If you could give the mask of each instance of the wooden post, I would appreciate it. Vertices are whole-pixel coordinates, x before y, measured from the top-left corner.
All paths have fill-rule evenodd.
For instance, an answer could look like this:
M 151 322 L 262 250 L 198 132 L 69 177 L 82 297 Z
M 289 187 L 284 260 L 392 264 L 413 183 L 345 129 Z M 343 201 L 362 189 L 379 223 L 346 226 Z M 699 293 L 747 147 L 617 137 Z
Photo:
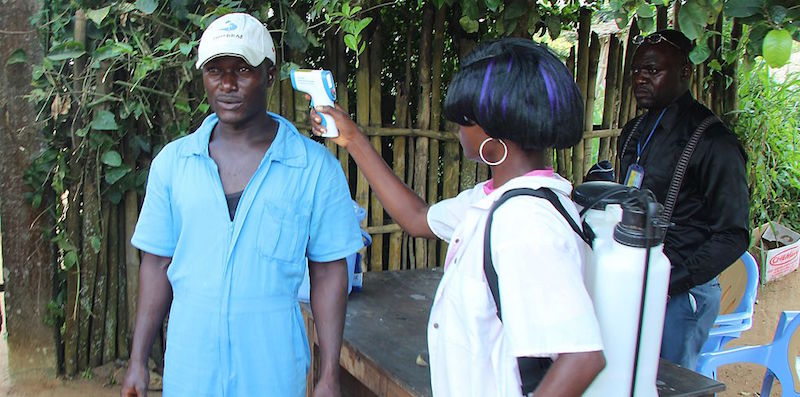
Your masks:
M 431 107 L 430 103 L 431 85 L 431 53 L 434 12 L 430 3 L 426 3 L 423 7 L 418 66 L 418 81 L 420 87 L 416 123 L 418 129 L 430 129 Z M 424 198 L 427 197 L 427 183 L 429 156 L 429 139 L 424 137 L 416 137 L 415 147 L 413 188 L 417 194 Z M 415 268 L 427 268 L 427 240 L 417 237 L 414 241 L 415 257 Z
M 107 232 L 104 236 L 105 257 L 107 262 L 108 271 L 107 276 L 108 283 L 107 294 L 107 309 L 105 313 L 105 320 L 103 334 L 103 348 L 102 363 L 108 363 L 113 362 L 117 357 L 117 327 L 119 322 L 118 313 L 119 270 L 120 260 L 119 251 L 120 247 L 119 208 L 118 204 L 110 204 L 107 222 Z
M 408 114 L 410 87 L 413 26 L 409 22 L 406 34 L 405 57 L 405 71 L 402 84 L 396 82 L 396 88 L 398 93 L 395 99 L 396 123 L 398 127 L 405 128 L 409 126 L 409 118 Z M 407 242 L 408 238 L 404 232 L 400 231 L 391 233 L 389 247 L 389 270 L 398 270 L 408 265 L 407 254 Z M 408 143 L 406 137 L 402 136 L 396 136 L 393 140 L 393 169 L 398 178 L 407 182 L 406 176 L 407 172 L 407 151 Z
M 572 173 L 572 158 L 571 154 L 572 150 L 571 148 L 557 150 L 557 171 L 560 175 L 569 180 L 573 180 Z M 575 48 L 574 46 L 570 48 L 569 54 L 565 63 L 567 69 L 571 74 L 574 80 L 575 76 Z
M 591 10 L 583 6 L 579 11 L 577 61 L 576 82 L 583 95 L 584 103 L 586 103 L 588 98 L 589 68 L 589 49 L 591 18 Z M 585 142 L 582 140 L 572 148 L 572 183 L 577 184 L 582 183 L 584 172 L 584 158 L 585 154 L 584 147 Z M 584 114 L 584 120 L 588 117 L 591 120 L 591 115 Z
M 723 75 L 731 79 L 730 84 L 726 85 L 724 96 L 725 95 L 723 111 L 721 115 L 730 125 L 734 125 L 738 117 L 734 111 L 738 109 L 738 62 L 732 62 L 734 63 L 723 66 Z M 741 38 L 742 32 L 742 24 L 738 18 L 734 18 L 732 24 L 730 39 L 729 48 L 733 49 L 737 47 Z
M 585 105 L 584 128 L 584 132 L 590 132 L 594 129 L 593 116 L 595 101 L 599 57 L 601 48 L 599 38 L 596 33 L 591 33 L 591 38 L 588 56 L 588 71 L 587 92 Z M 583 167 L 584 173 L 591 168 L 594 155 L 593 150 L 594 139 L 584 139 L 584 160 Z
M 617 82 L 619 70 L 620 42 L 616 36 L 610 35 L 608 43 L 608 52 L 606 72 L 603 116 L 601 124 L 601 129 L 607 129 L 611 128 L 615 120 L 614 114 L 617 113 L 618 106 L 617 101 Z M 601 138 L 599 151 L 598 160 L 609 159 L 613 162 L 614 158 L 611 147 L 611 138 Z
M 382 127 L 381 102 L 381 73 L 383 66 L 383 38 L 382 25 L 378 22 L 372 37 L 372 43 L 370 47 L 369 65 L 370 91 L 370 110 L 369 117 L 371 126 L 378 127 Z M 374 234 L 370 250 L 371 256 L 372 271 L 379 271 L 383 270 L 384 261 L 383 256 L 384 237 L 383 234 Z M 370 220 L 369 224 L 376 226 L 380 226 L 384 224 L 384 209 L 373 190 L 371 197 Z M 383 145 L 381 136 L 372 136 L 370 140 L 374 149 L 382 155 Z
M 656 29 L 661 30 L 666 29 L 668 25 L 668 16 L 667 7 L 663 5 L 656 5 Z
M 92 314 L 91 321 L 89 365 L 92 368 L 99 366 L 103 363 L 105 327 L 106 319 L 106 314 L 108 271 L 108 263 L 107 259 L 108 251 L 108 233 L 110 210 L 110 202 L 104 200 L 101 204 L 99 237 L 100 243 L 99 250 L 96 252 L 93 247 L 91 253 L 97 257 L 97 264 L 93 299 L 91 308 Z
M 92 238 L 98 238 L 102 236 L 102 230 L 100 226 L 100 202 L 98 188 L 98 166 L 95 153 L 88 152 L 83 175 L 84 189 L 82 213 L 82 232 L 80 264 L 80 279 L 79 301 L 81 306 L 77 309 L 80 313 L 78 351 L 78 370 L 88 369 L 90 364 L 89 358 L 91 337 L 90 333 L 92 320 L 92 306 L 95 287 L 98 262 L 98 255 L 93 251 Z
M 432 62 L 431 111 L 430 130 L 440 131 L 443 98 L 441 97 L 443 55 L 445 39 L 444 40 L 445 21 L 449 7 L 444 3 L 440 8 L 435 11 L 434 24 L 434 33 L 432 47 Z M 429 144 L 430 159 L 428 176 L 427 199 L 428 204 L 432 205 L 438 201 L 441 182 L 439 177 L 440 171 L 440 140 L 432 139 Z M 442 243 L 439 239 L 430 239 L 428 243 L 428 257 L 427 261 L 429 268 L 437 265 L 439 261 L 437 255 Z
M 337 102 L 344 110 L 349 112 L 348 69 L 346 54 L 346 46 L 342 45 L 344 38 L 344 34 L 341 30 L 336 37 L 337 48 L 336 53 L 336 71 L 335 75 L 337 91 Z M 350 184 L 350 157 L 345 149 L 338 148 L 338 157 L 346 179 Z
M 356 103 L 357 109 L 356 116 L 356 120 L 359 125 L 368 125 L 370 120 L 370 94 L 369 55 L 370 47 L 368 45 L 359 57 L 359 65 L 356 71 Z M 363 208 L 369 210 L 369 184 L 360 168 L 357 172 L 355 201 Z M 369 256 L 362 256 L 362 269 L 365 271 L 369 270 L 370 260 Z M 362 227 L 367 227 L 369 216 L 362 222 Z

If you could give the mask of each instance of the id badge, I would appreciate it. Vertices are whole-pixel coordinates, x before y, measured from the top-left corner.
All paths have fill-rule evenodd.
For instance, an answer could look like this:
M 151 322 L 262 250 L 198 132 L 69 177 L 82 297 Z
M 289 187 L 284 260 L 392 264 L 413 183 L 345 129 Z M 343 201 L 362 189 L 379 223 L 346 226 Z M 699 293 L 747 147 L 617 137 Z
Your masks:
M 625 185 L 631 187 L 641 188 L 645 172 L 643 167 L 635 163 L 629 166 L 626 176 L 625 181 Z

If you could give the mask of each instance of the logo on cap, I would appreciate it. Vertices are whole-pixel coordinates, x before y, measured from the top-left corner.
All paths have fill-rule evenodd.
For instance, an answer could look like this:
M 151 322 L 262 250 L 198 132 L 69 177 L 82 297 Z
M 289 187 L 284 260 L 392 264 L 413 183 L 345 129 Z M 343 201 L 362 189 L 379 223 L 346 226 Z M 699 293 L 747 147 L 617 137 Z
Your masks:
M 220 30 L 229 31 L 236 30 L 238 26 L 234 23 L 231 21 L 226 21 L 225 24 L 225 26 L 220 27 L 219 31 Z

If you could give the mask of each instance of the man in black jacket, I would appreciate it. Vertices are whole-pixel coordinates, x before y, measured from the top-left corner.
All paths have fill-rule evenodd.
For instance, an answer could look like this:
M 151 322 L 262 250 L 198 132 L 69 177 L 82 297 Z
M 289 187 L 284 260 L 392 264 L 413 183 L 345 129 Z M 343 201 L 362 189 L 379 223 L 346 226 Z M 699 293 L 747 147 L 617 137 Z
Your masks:
M 730 129 L 718 120 L 702 134 L 690 160 L 676 202 L 664 243 L 664 251 L 672 264 L 661 357 L 691 369 L 695 368 L 698 354 L 718 313 L 721 294 L 717 276 L 747 249 L 749 242 L 749 197 L 745 167 L 746 156 L 741 145 Z M 663 30 L 645 37 L 639 36 L 633 41 L 639 45 L 634 55 L 631 72 L 634 91 L 638 106 L 647 110 L 646 114 L 627 123 L 619 140 L 620 178 L 622 183 L 651 190 L 663 205 L 677 163 L 689 139 L 704 119 L 714 115 L 709 109 L 696 101 L 689 92 L 692 63 L 687 59 L 693 45 L 686 36 L 676 30 Z

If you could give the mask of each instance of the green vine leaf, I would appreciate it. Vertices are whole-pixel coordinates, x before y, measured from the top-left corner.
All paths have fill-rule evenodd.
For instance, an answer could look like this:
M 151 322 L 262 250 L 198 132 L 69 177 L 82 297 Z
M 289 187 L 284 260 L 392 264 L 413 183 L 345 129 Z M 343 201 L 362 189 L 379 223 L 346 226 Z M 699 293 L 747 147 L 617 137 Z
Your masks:
M 778 5 L 770 7 L 769 11 L 771 19 L 775 24 L 779 25 L 783 23 L 787 16 L 788 11 L 785 7 Z
M 642 18 L 653 18 L 655 15 L 655 7 L 649 4 L 643 4 L 638 7 L 636 12 L 637 16 L 641 17 Z
M 117 151 L 113 150 L 109 150 L 102 155 L 101 159 L 102 163 L 112 167 L 117 167 L 122 164 L 122 160 L 121 156 Z
M 346 34 L 344 37 L 344 42 L 346 46 L 350 49 L 354 51 L 358 51 L 358 44 L 359 40 L 355 35 L 351 34 Z
M 493 12 L 497 11 L 499 7 L 503 4 L 503 0 L 485 0 L 485 3 L 488 9 Z
M 729 17 L 743 18 L 752 16 L 760 13 L 764 5 L 764 0 L 728 0 L 724 2 L 723 10 L 724 14 Z
M 69 59 L 78 58 L 84 55 L 86 52 L 83 45 L 81 43 L 74 41 L 68 41 L 64 43 L 53 47 L 49 53 L 48 52 L 47 58 L 53 61 L 61 61 Z
M 705 28 L 707 17 L 706 11 L 702 7 L 696 3 L 690 2 L 681 7 L 679 13 L 679 17 L 678 17 L 681 30 L 690 40 L 694 40 L 700 36 Z
M 107 171 L 104 178 L 106 182 L 110 185 L 112 185 L 121 179 L 130 172 L 130 168 L 126 166 L 121 167 L 113 168 Z
M 464 31 L 468 33 L 474 33 L 478 31 L 479 25 L 478 21 L 472 19 L 465 15 L 459 19 L 459 23 Z
M 695 47 L 690 53 L 688 58 L 695 64 L 700 64 L 707 60 L 711 54 L 711 51 L 707 44 L 707 40 L 699 40 L 698 44 Z
M 186 43 L 182 43 L 179 45 L 179 49 L 180 53 L 188 57 L 191 53 L 193 48 L 197 45 L 198 41 L 191 41 L 193 42 Z
M 96 10 L 89 9 L 86 13 L 87 18 L 95 23 L 99 27 L 104 19 L 108 16 L 111 6 L 107 6 Z
M 134 7 L 138 10 L 147 15 L 152 14 L 156 10 L 158 6 L 158 2 L 155 0 L 136 0 Z
M 64 256 L 63 265 L 65 270 L 68 270 L 75 266 L 78 262 L 78 256 L 76 251 L 72 250 L 69 250 Z
M 117 130 L 119 127 L 115 120 L 115 116 L 110 112 L 106 110 L 101 110 L 96 113 L 90 125 L 91 128 L 95 130 Z
M 19 63 L 25 63 L 27 58 L 27 54 L 24 50 L 20 48 L 13 51 L 9 56 L 6 62 L 6 66 Z

